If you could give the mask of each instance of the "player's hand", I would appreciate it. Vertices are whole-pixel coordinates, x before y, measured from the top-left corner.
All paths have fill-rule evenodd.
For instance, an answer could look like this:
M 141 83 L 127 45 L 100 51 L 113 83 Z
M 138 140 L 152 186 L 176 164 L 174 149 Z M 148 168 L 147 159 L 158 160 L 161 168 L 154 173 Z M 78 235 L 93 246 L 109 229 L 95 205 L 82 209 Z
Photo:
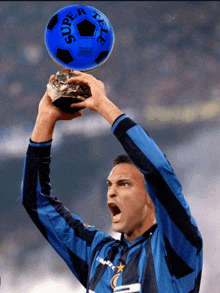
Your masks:
M 75 75 L 74 77 L 70 78 L 68 82 L 71 83 L 77 83 L 79 82 L 88 85 L 90 88 L 91 93 L 91 97 L 87 98 L 85 101 L 71 105 L 71 107 L 80 107 L 87 108 L 94 111 L 98 112 L 101 115 L 112 125 L 116 118 L 123 114 L 123 112 L 119 109 L 118 109 L 116 105 L 107 98 L 104 84 L 91 75 L 89 74 L 83 73 L 79 71 L 74 71 Z
M 92 76 L 92 75 L 78 71 L 74 71 L 75 76 L 69 79 L 68 83 L 77 83 L 79 82 L 88 85 L 90 88 L 91 93 L 91 97 L 82 102 L 76 104 L 72 104 L 71 107 L 84 107 L 94 111 L 100 112 L 99 111 L 105 101 L 108 100 L 105 89 L 104 83 Z
M 78 117 L 82 115 L 83 111 L 82 110 L 77 112 L 73 114 L 66 113 L 62 111 L 52 103 L 51 99 L 48 93 L 48 91 L 46 91 L 43 97 L 40 102 L 38 110 L 38 115 L 50 117 L 53 122 L 55 122 L 59 120 L 71 120 Z M 52 74 L 48 82 L 51 82 L 56 77 L 53 75 Z

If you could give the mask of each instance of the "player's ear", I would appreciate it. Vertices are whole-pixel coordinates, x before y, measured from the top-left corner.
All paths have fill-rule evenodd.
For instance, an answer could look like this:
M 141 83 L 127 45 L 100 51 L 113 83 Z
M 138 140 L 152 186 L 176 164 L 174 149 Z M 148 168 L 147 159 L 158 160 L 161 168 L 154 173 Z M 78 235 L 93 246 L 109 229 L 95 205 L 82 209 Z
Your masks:
M 155 209 L 154 204 L 148 193 L 147 193 L 146 197 L 147 195 L 147 203 L 149 207 L 149 208 L 154 209 Z

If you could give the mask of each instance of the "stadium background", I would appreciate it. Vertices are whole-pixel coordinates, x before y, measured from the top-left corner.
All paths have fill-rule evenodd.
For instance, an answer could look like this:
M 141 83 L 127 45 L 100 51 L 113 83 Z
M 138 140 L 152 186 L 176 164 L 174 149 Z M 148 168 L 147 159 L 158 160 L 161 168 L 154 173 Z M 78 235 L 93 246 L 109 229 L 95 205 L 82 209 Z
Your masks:
M 20 203 L 20 190 L 23 160 L 36 116 L 38 103 L 44 93 L 49 76 L 57 71 L 58 67 L 51 61 L 44 44 L 44 30 L 49 19 L 58 10 L 67 5 L 81 3 L 96 7 L 108 17 L 115 31 L 115 46 L 109 61 L 93 74 L 104 82 L 110 99 L 147 130 L 167 155 L 183 186 L 184 193 L 202 233 L 204 241 L 204 266 L 201 293 L 219 293 L 220 263 L 220 236 L 219 232 L 220 218 L 220 199 L 219 195 L 220 179 L 219 135 L 220 114 L 220 3 L 213 1 L 208 2 L 180 1 L 148 1 L 82 1 L 41 1 L 37 2 L 15 1 L 0 1 L 0 58 L 1 62 L 0 87 L 1 91 L 0 122 L 0 157 L 1 167 L 0 182 L 1 186 L 0 201 L 0 268 L 1 284 L 0 291 L 5 293 L 72 292 L 85 292 L 63 262 L 46 242 L 32 223 Z M 110 233 L 110 216 L 106 207 L 106 191 L 105 180 L 111 168 L 111 159 L 123 150 L 111 133 L 108 124 L 100 117 L 85 109 L 84 116 L 75 121 L 59 123 L 55 133 L 53 148 L 52 179 L 53 192 L 71 211 L 75 212 L 86 222 Z

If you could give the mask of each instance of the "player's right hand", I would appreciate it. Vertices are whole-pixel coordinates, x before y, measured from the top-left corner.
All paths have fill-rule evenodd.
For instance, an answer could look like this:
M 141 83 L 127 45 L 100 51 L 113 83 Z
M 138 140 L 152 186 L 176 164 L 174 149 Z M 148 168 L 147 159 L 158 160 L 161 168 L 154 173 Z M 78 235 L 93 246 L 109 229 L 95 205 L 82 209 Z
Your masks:
M 74 71 L 75 75 L 75 76 L 69 79 L 68 83 L 75 83 L 79 82 L 85 84 L 89 86 L 91 91 L 91 97 L 88 98 L 82 102 L 72 104 L 71 107 L 78 107 L 87 108 L 90 110 L 96 111 L 97 112 L 105 118 L 112 126 L 116 118 L 123 114 L 123 113 L 114 103 L 110 101 L 106 95 L 106 93 L 104 83 L 94 77 L 90 74 L 85 73 L 78 71 Z

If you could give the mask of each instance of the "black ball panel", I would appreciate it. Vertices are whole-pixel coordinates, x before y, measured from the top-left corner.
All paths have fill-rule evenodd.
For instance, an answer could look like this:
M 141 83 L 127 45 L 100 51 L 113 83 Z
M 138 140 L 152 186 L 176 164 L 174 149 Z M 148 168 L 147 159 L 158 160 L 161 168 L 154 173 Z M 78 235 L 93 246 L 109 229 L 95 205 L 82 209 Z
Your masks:
M 65 49 L 58 48 L 56 53 L 56 57 L 64 63 L 67 64 L 73 61 L 74 61 L 73 57 L 70 52 L 69 50 L 65 50 Z
M 47 29 L 51 30 L 51 32 L 54 27 L 58 22 L 58 14 L 57 14 L 53 16 L 50 20 L 47 26 Z
M 99 55 L 95 60 L 96 64 L 100 64 L 100 63 L 104 62 L 104 61 L 107 57 L 109 53 L 109 51 L 102 51 Z
M 76 26 L 81 37 L 92 37 L 94 34 L 96 26 L 88 20 L 86 19 L 85 19 L 78 24 Z

